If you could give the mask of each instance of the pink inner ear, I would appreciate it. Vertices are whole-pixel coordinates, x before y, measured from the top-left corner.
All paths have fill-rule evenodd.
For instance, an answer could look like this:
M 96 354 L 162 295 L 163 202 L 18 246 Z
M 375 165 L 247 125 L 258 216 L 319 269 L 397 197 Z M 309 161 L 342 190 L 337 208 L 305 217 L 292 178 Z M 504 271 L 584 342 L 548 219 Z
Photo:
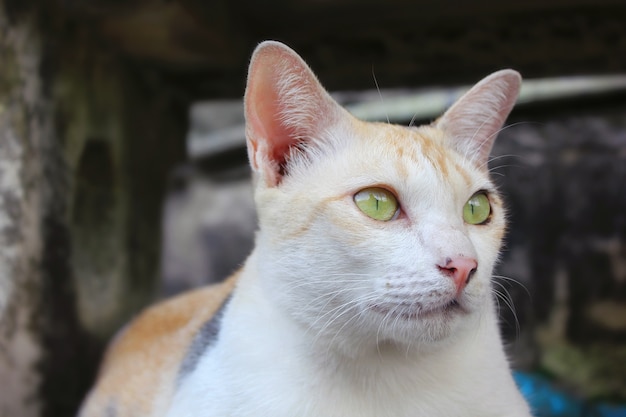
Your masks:
M 280 181 L 282 167 L 290 148 L 295 142 L 294 134 L 289 127 L 285 124 L 282 116 L 284 111 L 280 96 L 279 85 L 281 73 L 279 64 L 283 59 L 280 48 L 269 46 L 256 52 L 250 67 L 245 102 L 248 146 L 248 150 L 251 164 L 254 169 L 263 173 L 268 184 L 275 185 Z
M 318 135 L 321 120 L 329 121 L 334 111 L 334 103 L 325 91 L 309 68 L 296 53 L 284 45 L 274 42 L 265 42 L 258 47 L 253 56 L 249 71 L 248 81 L 245 98 L 246 124 L 246 132 L 248 143 L 248 151 L 252 167 L 263 175 L 268 185 L 273 186 L 278 184 L 284 174 L 283 169 L 291 148 L 303 140 L 311 140 Z
M 274 169 L 280 168 L 284 163 L 289 149 L 295 142 L 291 129 L 282 123 L 280 114 L 281 114 L 279 98 L 275 89 L 269 87 L 267 83 L 258 83 L 256 86 L 256 91 L 250 93 L 246 105 L 247 109 L 247 113 L 246 117 L 248 126 L 248 133 L 249 139 L 255 142 L 255 152 L 262 152 L 261 159 L 271 164 Z M 262 169 L 263 167 L 257 166 L 256 169 Z
M 493 143 L 511 110 L 519 92 L 521 78 L 517 72 L 510 70 L 503 70 L 494 73 L 482 80 L 463 96 L 436 122 L 437 126 L 443 130 L 456 149 L 461 153 L 473 160 L 479 165 L 485 167 Z

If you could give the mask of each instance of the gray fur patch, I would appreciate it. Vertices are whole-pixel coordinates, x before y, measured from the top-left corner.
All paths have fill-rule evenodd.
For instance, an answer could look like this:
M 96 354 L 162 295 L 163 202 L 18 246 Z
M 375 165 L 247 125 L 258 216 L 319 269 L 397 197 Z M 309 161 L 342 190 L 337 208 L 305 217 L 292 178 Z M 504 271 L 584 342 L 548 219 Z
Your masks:
M 181 364 L 178 374 L 178 386 L 183 379 L 194 371 L 200 359 L 203 355 L 214 343 L 218 336 L 221 324 L 221 321 L 225 308 L 232 297 L 228 296 L 213 316 L 198 330 L 191 343 Z
M 116 417 L 118 416 L 117 405 L 116 401 L 114 400 L 110 400 L 106 407 L 104 411 L 104 417 Z

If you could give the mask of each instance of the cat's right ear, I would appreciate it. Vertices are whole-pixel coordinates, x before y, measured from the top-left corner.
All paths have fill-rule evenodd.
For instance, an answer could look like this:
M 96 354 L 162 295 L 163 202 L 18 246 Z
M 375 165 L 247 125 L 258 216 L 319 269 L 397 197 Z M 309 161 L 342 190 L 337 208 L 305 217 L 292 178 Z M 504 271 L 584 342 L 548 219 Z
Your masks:
M 247 148 L 250 163 L 254 171 L 259 173 L 268 186 L 277 186 L 285 174 L 284 169 L 292 148 L 308 141 L 315 140 L 321 131 L 333 123 L 342 110 L 321 85 L 306 63 L 291 49 L 279 42 L 267 41 L 260 44 L 255 50 L 251 59 L 244 101 L 245 107 Z
M 445 132 L 447 139 L 451 146 L 479 166 L 486 168 L 489 155 L 496 137 L 513 107 L 518 96 L 521 84 L 521 75 L 513 70 L 501 70 L 490 75 L 479 82 L 460 98 L 435 124 L 439 128 Z

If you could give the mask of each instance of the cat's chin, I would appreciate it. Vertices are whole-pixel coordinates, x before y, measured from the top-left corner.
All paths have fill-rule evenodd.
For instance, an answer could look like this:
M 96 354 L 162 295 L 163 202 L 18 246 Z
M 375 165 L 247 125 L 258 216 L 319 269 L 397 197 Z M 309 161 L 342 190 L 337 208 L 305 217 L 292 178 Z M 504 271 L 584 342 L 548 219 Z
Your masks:
M 433 319 L 443 320 L 450 319 L 458 315 L 463 315 L 471 313 L 467 307 L 460 303 L 455 299 L 439 306 L 425 308 L 420 306 L 416 306 L 399 304 L 395 305 L 383 304 L 372 304 L 368 305 L 368 309 L 378 315 L 382 316 L 383 320 L 392 320 L 394 321 L 401 320 L 409 322 L 415 322 Z
M 408 346 L 420 350 L 440 347 L 442 343 L 447 343 L 460 329 L 465 328 L 463 324 L 472 314 L 473 309 L 463 301 L 455 300 L 449 300 L 437 306 L 421 306 L 406 304 L 399 304 L 385 303 L 368 305 L 367 309 L 375 327 L 377 343 L 386 339 L 406 349 Z

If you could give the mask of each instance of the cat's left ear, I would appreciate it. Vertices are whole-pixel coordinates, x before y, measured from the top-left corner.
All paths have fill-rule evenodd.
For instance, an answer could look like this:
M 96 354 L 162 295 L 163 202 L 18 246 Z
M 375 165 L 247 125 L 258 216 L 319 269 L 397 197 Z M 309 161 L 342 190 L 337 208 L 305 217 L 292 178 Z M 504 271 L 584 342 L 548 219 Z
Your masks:
M 521 84 L 521 77 L 518 72 L 509 69 L 496 72 L 486 77 L 478 83 L 465 94 L 435 122 L 435 126 L 443 131 L 448 142 L 456 150 L 470 159 L 478 165 L 486 168 L 489 155 L 496 137 L 513 107 L 518 96 Z
M 253 170 L 259 173 L 267 186 L 277 186 L 287 173 L 285 169 L 291 152 L 297 147 L 306 148 L 307 142 L 315 142 L 332 125 L 341 117 L 344 111 L 330 96 L 321 85 L 306 63 L 291 49 L 279 42 L 267 41 L 262 43 L 256 48 L 251 60 L 245 96 L 246 136 L 249 160 Z

